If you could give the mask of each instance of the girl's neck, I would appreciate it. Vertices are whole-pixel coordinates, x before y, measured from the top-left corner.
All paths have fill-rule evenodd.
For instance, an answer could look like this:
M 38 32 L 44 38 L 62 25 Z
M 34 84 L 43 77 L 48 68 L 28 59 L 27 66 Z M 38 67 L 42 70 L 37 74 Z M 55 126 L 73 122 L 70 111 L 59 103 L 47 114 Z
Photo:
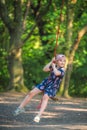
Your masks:
M 59 67 L 57 64 L 56 67 L 58 69 L 63 67 Z

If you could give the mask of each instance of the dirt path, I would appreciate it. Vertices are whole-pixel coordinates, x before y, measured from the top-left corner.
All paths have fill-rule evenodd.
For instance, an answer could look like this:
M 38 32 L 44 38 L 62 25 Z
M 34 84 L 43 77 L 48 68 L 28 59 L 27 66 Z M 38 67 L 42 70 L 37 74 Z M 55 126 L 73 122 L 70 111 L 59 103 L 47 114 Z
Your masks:
M 47 108 L 43 115 L 40 123 L 39 124 L 35 123 L 32 123 L 32 121 L 34 117 L 37 113 L 37 111 L 36 106 L 37 106 L 39 102 L 40 96 L 35 97 L 30 104 L 26 106 L 26 112 L 16 117 L 13 116 L 13 112 L 22 100 L 23 99 L 25 95 L 18 93 L 1 93 L 0 96 L 0 130 L 87 130 L 87 99 L 74 99 L 66 100 L 68 99 L 59 98 L 59 101 L 57 102 L 53 102 L 55 101 L 50 100 Z

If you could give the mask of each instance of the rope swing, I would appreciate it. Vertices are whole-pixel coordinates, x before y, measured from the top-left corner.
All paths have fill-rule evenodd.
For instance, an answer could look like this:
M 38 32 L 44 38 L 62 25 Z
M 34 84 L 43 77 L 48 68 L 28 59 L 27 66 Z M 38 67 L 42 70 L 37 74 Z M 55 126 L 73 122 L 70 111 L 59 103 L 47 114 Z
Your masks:
M 64 4 L 64 0 L 62 0 L 62 2 L 61 9 L 59 10 L 61 10 L 59 20 L 59 24 L 56 29 L 57 29 L 56 34 L 56 44 L 54 50 L 54 57 L 56 57 L 58 45 L 58 39 L 59 41 L 58 37 L 59 39 L 60 28 L 60 24 L 62 21 L 62 12 Z M 37 105 L 37 109 L 40 109 L 42 102 L 42 98 L 38 106 Z M 51 97 L 52 100 L 57 101 L 59 99 L 55 97 Z
M 59 10 L 61 10 L 59 20 L 58 19 L 59 23 L 58 26 L 56 28 L 57 32 L 56 30 L 56 44 L 54 50 L 54 57 L 56 57 L 58 45 L 58 39 L 59 41 L 58 37 L 59 39 L 60 29 L 60 25 L 62 21 L 62 12 L 64 5 L 64 0 L 62 0 L 62 2 L 61 9 Z

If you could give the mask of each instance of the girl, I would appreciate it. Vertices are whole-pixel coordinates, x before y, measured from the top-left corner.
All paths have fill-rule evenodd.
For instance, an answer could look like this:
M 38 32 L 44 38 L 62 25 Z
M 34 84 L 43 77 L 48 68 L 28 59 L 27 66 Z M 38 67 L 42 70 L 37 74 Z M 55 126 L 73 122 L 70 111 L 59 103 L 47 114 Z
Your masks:
M 60 83 L 63 77 L 65 72 L 64 67 L 65 67 L 66 59 L 65 55 L 61 54 L 57 54 L 56 57 L 51 60 L 43 69 L 43 71 L 48 72 L 50 72 L 50 75 L 46 78 L 32 90 L 29 93 L 25 98 L 18 108 L 15 110 L 14 115 L 17 115 L 23 112 L 24 112 L 24 107 L 30 102 L 33 97 L 41 92 L 45 93 L 43 95 L 40 111 L 37 113 L 39 114 L 35 116 L 34 120 L 35 122 L 39 122 L 42 114 L 43 114 L 44 111 L 47 105 L 49 98 L 51 98 L 55 96 L 57 92 L 58 88 L 59 90 Z

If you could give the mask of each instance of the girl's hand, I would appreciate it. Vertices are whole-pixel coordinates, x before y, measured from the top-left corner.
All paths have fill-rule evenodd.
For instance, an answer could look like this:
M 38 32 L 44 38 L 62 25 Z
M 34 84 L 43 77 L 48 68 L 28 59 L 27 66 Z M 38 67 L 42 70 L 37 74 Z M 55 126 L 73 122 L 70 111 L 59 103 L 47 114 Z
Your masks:
M 53 57 L 51 62 L 54 63 L 55 63 L 55 57 Z
M 55 68 L 55 64 L 56 63 L 52 62 L 52 68 Z

